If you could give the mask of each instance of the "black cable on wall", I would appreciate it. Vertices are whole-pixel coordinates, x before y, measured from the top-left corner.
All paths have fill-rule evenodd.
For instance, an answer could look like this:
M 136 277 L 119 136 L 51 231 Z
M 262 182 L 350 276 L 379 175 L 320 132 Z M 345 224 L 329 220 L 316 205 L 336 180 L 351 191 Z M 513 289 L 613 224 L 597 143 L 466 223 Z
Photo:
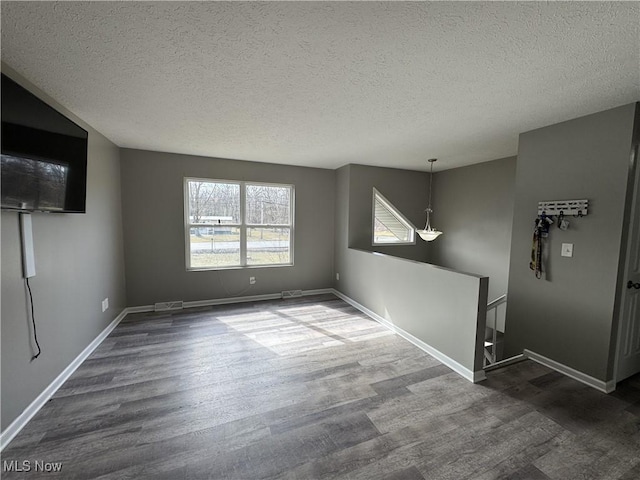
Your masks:
M 29 282 L 29 278 L 25 278 L 25 280 L 30 298 L 31 316 L 33 327 L 33 332 L 35 343 L 39 351 L 32 358 L 32 360 L 36 360 L 41 353 L 41 349 L 39 343 L 38 343 L 36 327 L 34 312 L 34 308 L 33 297 L 31 289 Z

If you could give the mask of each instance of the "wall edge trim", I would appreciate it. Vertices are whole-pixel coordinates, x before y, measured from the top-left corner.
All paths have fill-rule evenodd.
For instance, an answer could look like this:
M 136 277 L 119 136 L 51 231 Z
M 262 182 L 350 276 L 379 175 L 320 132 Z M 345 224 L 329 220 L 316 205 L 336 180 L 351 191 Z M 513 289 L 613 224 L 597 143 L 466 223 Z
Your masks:
M 606 382 L 579 371 L 554 360 L 548 358 L 530 350 L 524 348 L 523 355 L 527 358 L 554 370 L 591 387 L 608 394 L 614 391 L 616 387 L 616 382 L 612 380 Z
M 477 383 L 487 379 L 484 370 L 476 371 L 472 371 L 425 342 L 393 324 L 374 312 L 336 289 L 332 289 L 334 294 L 363 313 L 411 343 L 436 359 L 472 383 Z
M 83 349 L 80 353 L 23 411 L 0 435 L 0 452 L 4 450 L 16 436 L 49 400 L 65 382 L 89 356 L 108 336 L 125 317 L 131 311 L 126 307 L 116 317 L 102 332 L 98 334 L 92 342 Z

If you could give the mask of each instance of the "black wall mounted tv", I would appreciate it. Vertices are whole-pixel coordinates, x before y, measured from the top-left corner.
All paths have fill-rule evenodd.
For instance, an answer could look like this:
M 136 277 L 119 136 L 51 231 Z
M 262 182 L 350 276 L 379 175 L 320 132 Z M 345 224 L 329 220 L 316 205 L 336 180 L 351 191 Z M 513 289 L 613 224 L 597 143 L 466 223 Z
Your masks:
M 87 144 L 88 132 L 6 76 L 1 74 L 1 208 L 5 210 L 71 213 L 86 213 Z

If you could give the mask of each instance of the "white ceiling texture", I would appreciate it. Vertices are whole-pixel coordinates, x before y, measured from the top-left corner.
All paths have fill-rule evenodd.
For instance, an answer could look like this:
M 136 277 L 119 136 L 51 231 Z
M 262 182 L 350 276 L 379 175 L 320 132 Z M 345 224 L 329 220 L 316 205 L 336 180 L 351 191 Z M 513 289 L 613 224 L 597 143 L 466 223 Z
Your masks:
M 426 159 L 438 156 L 436 171 L 517 154 L 518 133 L 640 100 L 640 2 L 100 2 L 2 2 L 2 60 L 121 147 L 330 168 L 350 163 L 428 170 Z

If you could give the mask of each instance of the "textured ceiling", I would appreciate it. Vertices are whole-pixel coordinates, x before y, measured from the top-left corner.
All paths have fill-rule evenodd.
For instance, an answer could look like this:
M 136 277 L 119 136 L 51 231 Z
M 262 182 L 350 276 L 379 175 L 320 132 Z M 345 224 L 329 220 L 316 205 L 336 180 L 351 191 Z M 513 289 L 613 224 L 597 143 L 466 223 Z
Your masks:
M 437 170 L 515 155 L 519 133 L 640 99 L 640 2 L 418 2 L 18 2 L 2 1 L 2 60 L 121 147 L 330 168 L 352 163 L 427 170 L 426 158 L 438 157 Z

